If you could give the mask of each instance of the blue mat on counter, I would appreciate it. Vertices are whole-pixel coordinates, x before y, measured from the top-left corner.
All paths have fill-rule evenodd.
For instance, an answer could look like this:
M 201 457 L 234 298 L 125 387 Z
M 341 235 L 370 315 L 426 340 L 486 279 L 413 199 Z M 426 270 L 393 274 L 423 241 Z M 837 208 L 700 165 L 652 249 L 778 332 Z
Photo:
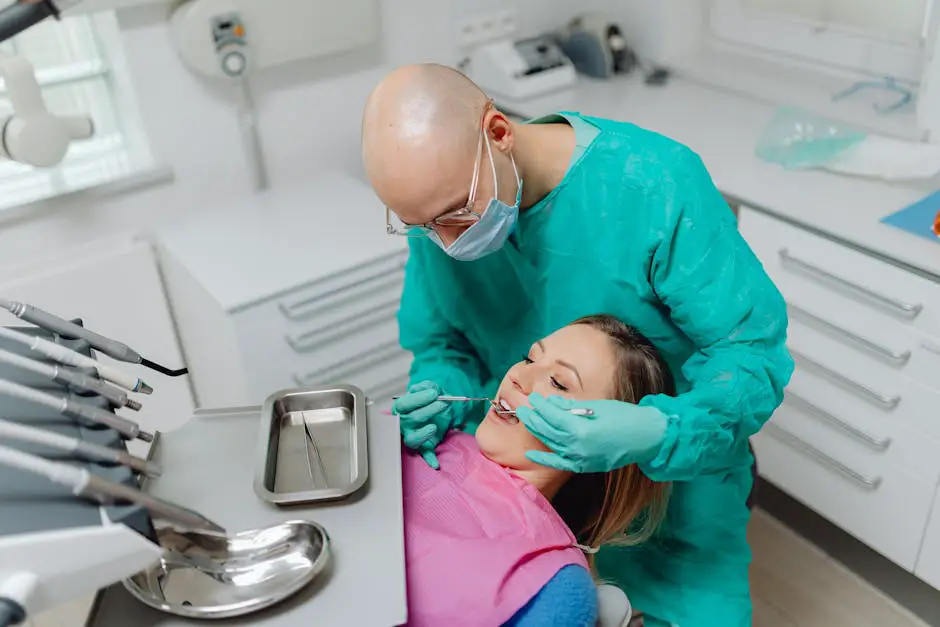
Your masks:
M 911 205 L 882 219 L 883 223 L 899 228 L 908 232 L 931 240 L 940 245 L 940 237 L 934 234 L 932 229 L 936 217 L 940 209 L 940 190 Z

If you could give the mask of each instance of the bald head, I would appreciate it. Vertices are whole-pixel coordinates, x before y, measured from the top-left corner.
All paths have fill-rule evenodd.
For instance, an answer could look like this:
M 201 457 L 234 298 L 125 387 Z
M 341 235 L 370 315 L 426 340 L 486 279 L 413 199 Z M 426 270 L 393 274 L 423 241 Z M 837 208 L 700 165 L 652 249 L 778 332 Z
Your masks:
M 464 187 L 469 186 L 481 129 L 481 118 L 488 100 L 484 92 L 458 70 L 435 64 L 420 64 L 403 67 L 392 72 L 374 89 L 365 106 L 362 125 L 362 146 L 364 165 L 371 183 L 384 202 L 403 217 L 420 202 L 432 203 L 438 200 L 447 203 L 446 196 L 457 180 Z M 448 190 L 441 188 L 449 184 Z

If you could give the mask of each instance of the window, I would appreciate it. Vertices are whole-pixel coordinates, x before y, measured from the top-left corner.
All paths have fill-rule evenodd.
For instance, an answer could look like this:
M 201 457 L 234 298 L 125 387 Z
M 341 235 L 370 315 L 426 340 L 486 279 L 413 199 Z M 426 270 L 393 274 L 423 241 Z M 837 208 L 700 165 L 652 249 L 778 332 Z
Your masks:
M 73 142 L 63 162 L 55 168 L 41 170 L 0 158 L 0 210 L 122 179 L 151 166 L 150 154 L 142 135 L 135 102 L 131 102 L 130 86 L 124 69 L 116 18 L 112 12 L 66 16 L 60 21 L 49 19 L 0 44 L 0 55 L 22 55 L 33 64 L 48 109 L 54 114 L 79 114 L 91 116 L 96 132 L 91 139 Z M 0 113 L 9 113 L 10 107 L 2 81 L 0 81 Z
M 712 31 L 722 40 L 792 57 L 882 77 L 889 77 L 918 84 L 924 71 L 927 43 L 931 32 L 932 14 L 936 0 L 712 0 L 710 19 Z

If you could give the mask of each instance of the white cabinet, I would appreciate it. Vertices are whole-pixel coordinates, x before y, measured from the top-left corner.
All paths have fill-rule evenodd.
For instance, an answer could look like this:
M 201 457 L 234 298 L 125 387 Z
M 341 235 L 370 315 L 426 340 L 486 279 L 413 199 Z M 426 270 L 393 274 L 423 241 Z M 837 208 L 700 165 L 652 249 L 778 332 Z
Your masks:
M 149 243 L 128 237 L 94 243 L 94 246 L 61 252 L 54 257 L 36 260 L 27 266 L 5 269 L 6 278 L 0 285 L 0 294 L 8 298 L 32 304 L 66 319 L 81 318 L 85 326 L 103 335 L 126 343 L 148 359 L 173 369 L 181 367 L 184 361 L 163 287 L 154 251 Z M 99 353 L 98 358 L 139 376 L 155 389 L 151 396 L 135 396 L 144 404 L 140 413 L 121 408 L 118 413 L 139 422 L 144 429 L 167 431 L 180 426 L 192 414 L 193 402 L 188 376 L 170 378 L 140 366 L 115 362 Z M 26 324 L 4 311 L 0 317 L 0 324 Z M 129 442 L 132 452 L 140 453 L 145 444 L 139 441 Z
M 930 521 L 924 540 L 922 549 L 917 564 L 915 574 L 935 588 L 940 589 L 940 493 L 935 501 Z
M 260 402 L 277 389 L 344 383 L 358 386 L 380 406 L 406 386 L 410 355 L 398 346 L 397 316 L 407 255 L 406 239 L 385 234 L 384 209 L 368 185 L 338 172 L 301 185 L 251 196 L 237 206 L 202 209 L 182 222 L 160 230 L 154 236 L 160 247 L 170 297 L 187 351 L 199 406 L 217 406 Z
M 787 343 L 797 365 L 782 406 L 754 440 L 762 474 L 794 497 L 909 571 L 922 570 L 922 564 L 931 563 L 927 527 L 940 479 L 940 423 L 936 409 L 940 404 L 940 318 L 940 284 L 743 205 L 738 213 L 741 232 L 786 299 L 790 318 Z

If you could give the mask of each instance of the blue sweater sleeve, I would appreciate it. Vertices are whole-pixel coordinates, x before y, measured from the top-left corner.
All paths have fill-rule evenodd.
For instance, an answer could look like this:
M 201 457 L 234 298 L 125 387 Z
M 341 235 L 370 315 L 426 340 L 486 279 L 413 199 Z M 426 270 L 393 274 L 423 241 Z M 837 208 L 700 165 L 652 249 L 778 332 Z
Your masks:
M 521 609 L 506 623 L 504 627 L 539 627 L 550 625 L 557 627 L 594 627 L 598 619 L 598 607 L 597 588 L 588 570 L 578 565 L 568 565 L 558 571 L 548 583 Z

